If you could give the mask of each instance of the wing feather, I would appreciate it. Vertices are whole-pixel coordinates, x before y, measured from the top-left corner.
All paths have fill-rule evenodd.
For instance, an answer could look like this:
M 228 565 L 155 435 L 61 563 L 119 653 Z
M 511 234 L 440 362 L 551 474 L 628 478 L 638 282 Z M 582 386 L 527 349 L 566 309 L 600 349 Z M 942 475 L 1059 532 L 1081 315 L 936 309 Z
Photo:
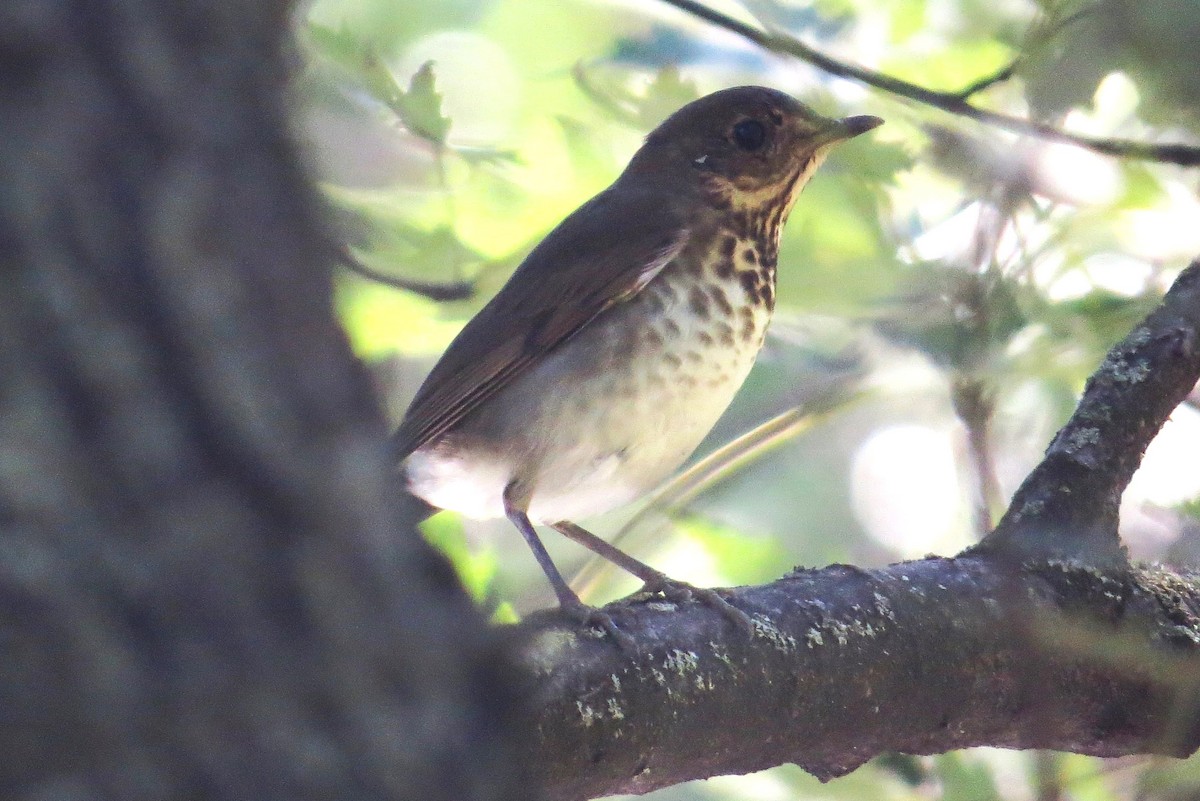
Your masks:
M 443 434 L 526 370 L 541 356 L 567 341 L 604 311 L 635 296 L 683 249 L 689 234 L 684 222 L 659 193 L 616 193 L 612 187 L 585 204 L 565 220 L 533 250 L 498 294 L 466 325 L 425 380 L 393 438 L 394 450 L 400 459 Z

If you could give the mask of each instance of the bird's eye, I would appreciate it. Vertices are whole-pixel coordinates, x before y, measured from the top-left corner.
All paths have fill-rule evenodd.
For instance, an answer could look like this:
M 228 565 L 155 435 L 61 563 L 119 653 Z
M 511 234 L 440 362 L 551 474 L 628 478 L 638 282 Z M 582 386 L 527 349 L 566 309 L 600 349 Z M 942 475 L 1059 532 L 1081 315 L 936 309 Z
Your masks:
M 766 130 L 762 123 L 753 119 L 747 119 L 736 124 L 732 130 L 732 139 L 736 146 L 745 151 L 755 151 L 762 147 L 766 139 Z

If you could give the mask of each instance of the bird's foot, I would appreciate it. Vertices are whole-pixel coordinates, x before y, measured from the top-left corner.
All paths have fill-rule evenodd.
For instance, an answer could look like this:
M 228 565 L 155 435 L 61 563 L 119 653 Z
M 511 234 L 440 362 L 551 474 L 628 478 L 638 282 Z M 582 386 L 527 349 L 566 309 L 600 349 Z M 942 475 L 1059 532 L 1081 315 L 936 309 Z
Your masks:
M 621 650 L 630 653 L 637 653 L 639 649 L 634 639 L 628 634 L 617 627 L 610 615 L 601 610 L 578 601 L 562 601 L 559 606 L 566 615 L 584 627 L 601 629 L 613 639 Z
M 661 595 L 674 604 L 694 599 L 719 612 L 737 628 L 749 635 L 753 635 L 754 627 L 751 618 L 743 611 L 734 606 L 719 592 L 709 588 L 697 587 L 686 582 L 670 578 L 663 573 L 646 581 L 639 594 Z

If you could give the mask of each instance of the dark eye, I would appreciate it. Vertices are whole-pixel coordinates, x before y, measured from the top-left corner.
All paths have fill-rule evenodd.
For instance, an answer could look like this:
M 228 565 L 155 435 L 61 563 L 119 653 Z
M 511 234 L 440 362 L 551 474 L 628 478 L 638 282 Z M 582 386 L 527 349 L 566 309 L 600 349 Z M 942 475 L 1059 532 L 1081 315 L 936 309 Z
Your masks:
M 761 122 L 751 119 L 747 119 L 736 124 L 732 130 L 732 140 L 741 150 L 754 151 L 762 147 L 766 138 L 766 130 Z

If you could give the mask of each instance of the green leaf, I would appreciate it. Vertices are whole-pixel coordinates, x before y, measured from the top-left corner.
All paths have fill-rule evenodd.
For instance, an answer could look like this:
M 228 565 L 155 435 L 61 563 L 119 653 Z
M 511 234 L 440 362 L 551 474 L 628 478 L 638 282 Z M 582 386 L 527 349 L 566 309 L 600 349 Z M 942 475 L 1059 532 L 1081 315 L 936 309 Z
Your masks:
M 313 23 L 308 29 L 308 39 L 313 49 L 329 63 L 337 67 L 344 77 L 356 85 L 373 99 L 393 112 L 410 132 L 439 146 L 445 145 L 452 121 L 441 112 L 442 96 L 435 89 L 435 75 L 432 61 L 425 62 L 410 79 L 407 89 L 403 88 L 373 46 L 360 40 L 345 27 L 335 29 Z
M 434 61 L 426 61 L 411 78 L 407 91 L 396 89 L 395 101 L 390 105 L 410 131 L 439 145 L 444 145 L 452 121 L 441 113 L 442 96 L 435 89 Z

